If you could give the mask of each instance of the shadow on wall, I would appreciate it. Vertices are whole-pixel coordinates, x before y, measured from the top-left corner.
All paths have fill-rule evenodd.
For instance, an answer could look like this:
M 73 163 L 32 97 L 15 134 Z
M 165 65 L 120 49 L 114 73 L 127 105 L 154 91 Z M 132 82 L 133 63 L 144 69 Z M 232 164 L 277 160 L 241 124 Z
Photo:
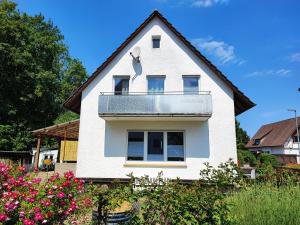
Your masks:
M 107 157 L 126 157 L 126 154 L 125 149 L 127 149 L 127 143 L 126 138 L 127 136 L 125 132 L 117 127 L 116 126 L 114 122 L 107 122 L 106 120 L 105 125 L 105 131 L 104 150 L 104 156 Z
M 209 158 L 210 154 L 209 130 L 209 128 L 208 121 L 203 121 L 205 122 L 190 122 L 193 123 L 193 124 L 187 132 L 186 137 L 186 147 L 185 145 L 186 153 L 186 157 L 189 158 Z
M 209 130 L 208 121 L 200 122 L 190 121 L 188 122 L 182 122 L 182 127 L 186 127 L 185 142 L 186 158 L 209 158 L 210 154 Z M 118 123 L 110 122 L 106 122 L 105 125 L 104 155 L 106 157 L 126 157 L 127 145 L 127 133 L 126 129 L 123 129 L 118 126 Z M 143 129 L 146 130 L 163 130 L 161 129 L 156 129 L 153 127 L 144 126 Z M 167 126 L 171 130 L 180 130 L 180 129 Z M 138 130 L 141 130 L 141 126 L 137 126 Z M 134 127 L 130 127 L 130 129 L 135 129 Z
M 138 64 L 135 60 L 132 60 L 132 65 L 135 73 L 132 79 L 134 80 L 138 76 L 142 75 L 142 64 L 141 60 Z

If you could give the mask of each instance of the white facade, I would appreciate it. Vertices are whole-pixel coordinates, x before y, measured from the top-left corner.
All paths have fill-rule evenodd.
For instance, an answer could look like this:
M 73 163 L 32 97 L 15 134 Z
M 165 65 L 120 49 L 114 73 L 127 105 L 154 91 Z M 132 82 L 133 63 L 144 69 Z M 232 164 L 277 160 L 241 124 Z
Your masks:
M 235 119 L 233 91 L 222 81 L 182 43 L 176 35 L 171 31 L 156 17 L 149 23 L 89 85 L 82 92 L 77 168 L 76 175 L 83 178 L 127 178 L 127 174 L 132 172 L 136 176 L 142 176 L 146 174 L 155 178 L 159 172 L 163 171 L 164 176 L 169 178 L 198 179 L 204 162 L 208 162 L 214 166 L 226 161 L 230 158 L 237 162 L 235 130 Z M 120 118 L 110 121 L 105 120 L 98 115 L 98 100 L 100 92 L 114 92 L 114 79 L 115 75 L 123 75 L 130 76 L 129 87 L 129 92 L 147 92 L 147 75 L 165 75 L 164 92 L 183 91 L 183 75 L 200 75 L 199 83 L 200 91 L 210 91 L 212 98 L 212 116 L 207 121 L 193 121 L 182 118 L 153 118 L 152 120 L 140 118 L 135 120 L 126 121 Z M 173 162 L 163 161 L 159 162 L 143 161 L 127 161 L 127 138 L 129 130 L 154 131 L 184 131 L 185 162 Z M 129 53 L 133 50 L 138 45 L 141 49 L 141 64 L 135 65 Z M 160 48 L 152 48 L 152 37 L 156 35 L 160 35 L 161 39 Z

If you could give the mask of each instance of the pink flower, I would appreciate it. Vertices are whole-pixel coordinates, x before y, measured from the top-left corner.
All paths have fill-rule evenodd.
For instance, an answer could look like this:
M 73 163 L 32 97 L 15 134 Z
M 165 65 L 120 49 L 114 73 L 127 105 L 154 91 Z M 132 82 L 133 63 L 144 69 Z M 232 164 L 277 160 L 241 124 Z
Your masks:
M 69 180 L 73 178 L 74 178 L 74 173 L 71 171 L 69 171 L 65 173 L 64 176 L 65 178 Z
M 25 173 L 25 167 L 24 166 L 20 166 L 19 165 L 18 170 L 23 173 L 24 171 Z
M 35 217 L 34 215 L 34 220 L 37 221 L 42 221 L 44 219 L 41 213 L 40 212 L 36 212 Z
M 4 221 L 8 220 L 8 216 L 6 214 L 0 213 L 0 222 L 4 222 Z
M 26 225 L 34 225 L 34 221 L 33 221 L 29 219 L 25 218 L 23 221 L 23 224 Z
M 39 184 L 40 183 L 42 179 L 40 178 L 33 178 L 32 181 L 32 183 L 37 184 Z
M 25 216 L 25 212 L 24 211 L 20 211 L 19 213 L 19 217 L 23 218 Z
M 59 192 L 57 195 L 57 197 L 61 199 L 65 197 L 65 194 L 63 192 Z

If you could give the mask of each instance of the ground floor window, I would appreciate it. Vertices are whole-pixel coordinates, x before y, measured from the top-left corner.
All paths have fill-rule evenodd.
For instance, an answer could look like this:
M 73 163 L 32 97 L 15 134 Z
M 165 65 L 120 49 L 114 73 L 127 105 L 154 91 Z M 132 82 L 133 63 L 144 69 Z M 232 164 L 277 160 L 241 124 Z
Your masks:
M 128 131 L 128 145 L 127 160 L 148 161 L 184 161 L 184 131 Z

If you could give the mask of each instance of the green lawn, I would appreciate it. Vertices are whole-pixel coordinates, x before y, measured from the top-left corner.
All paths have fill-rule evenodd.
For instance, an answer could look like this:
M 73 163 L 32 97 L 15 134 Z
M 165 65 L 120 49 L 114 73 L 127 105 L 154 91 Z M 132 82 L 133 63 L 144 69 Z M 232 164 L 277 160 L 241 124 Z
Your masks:
M 300 224 L 300 186 L 286 186 L 276 187 L 271 184 L 265 184 L 263 185 L 254 185 L 237 193 L 233 193 L 227 200 L 232 204 L 232 214 L 236 219 L 238 225 L 293 225 Z

